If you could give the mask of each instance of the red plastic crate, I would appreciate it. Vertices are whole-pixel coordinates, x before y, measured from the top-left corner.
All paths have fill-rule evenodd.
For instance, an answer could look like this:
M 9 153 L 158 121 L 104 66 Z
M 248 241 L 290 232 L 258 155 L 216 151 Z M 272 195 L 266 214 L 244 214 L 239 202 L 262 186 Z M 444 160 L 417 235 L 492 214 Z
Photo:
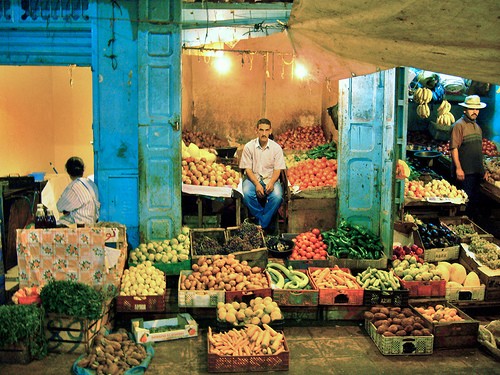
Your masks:
M 364 291 L 361 287 L 358 289 L 330 288 L 319 288 L 316 284 L 311 274 L 319 268 L 308 268 L 308 274 L 311 284 L 314 289 L 319 291 L 319 305 L 363 305 L 363 301 Z M 350 270 L 342 267 L 342 271 L 346 272 L 350 274 Z
M 409 290 L 409 297 L 442 297 L 446 296 L 446 280 L 432 281 L 405 281 L 399 278 L 401 284 L 403 288 Z

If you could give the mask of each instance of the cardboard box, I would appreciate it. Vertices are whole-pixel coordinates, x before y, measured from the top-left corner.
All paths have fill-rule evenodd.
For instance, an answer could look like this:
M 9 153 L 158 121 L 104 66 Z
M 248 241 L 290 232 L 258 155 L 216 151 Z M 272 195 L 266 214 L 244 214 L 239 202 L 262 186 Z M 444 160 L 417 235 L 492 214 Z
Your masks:
M 195 337 L 198 335 L 198 324 L 189 313 L 181 313 L 173 318 L 152 320 L 150 321 L 145 321 L 141 318 L 131 320 L 132 328 L 132 333 L 137 343 L 143 343 L 165 341 L 184 338 Z
M 17 229 L 17 238 L 19 277 L 19 287 L 45 285 L 50 279 L 61 280 L 72 280 L 95 286 L 102 286 L 110 283 L 119 289 L 121 276 L 125 266 L 127 254 L 127 246 L 125 228 L 92 227 L 82 228 L 27 229 Z

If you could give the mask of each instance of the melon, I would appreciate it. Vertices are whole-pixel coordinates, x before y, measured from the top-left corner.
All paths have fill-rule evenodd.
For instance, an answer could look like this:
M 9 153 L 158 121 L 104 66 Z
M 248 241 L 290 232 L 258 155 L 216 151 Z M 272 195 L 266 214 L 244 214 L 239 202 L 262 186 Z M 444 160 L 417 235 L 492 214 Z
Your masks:
M 451 281 L 446 283 L 446 288 L 459 288 L 459 289 L 463 288 L 462 284 L 460 284 L 456 282 Z
M 446 267 L 448 271 L 450 271 L 451 265 L 449 262 L 443 261 L 441 261 L 437 263 L 437 266 L 442 266 Z
M 480 285 L 480 281 L 478 275 L 473 271 L 472 271 L 468 273 L 463 284 L 466 287 L 479 287 Z
M 466 270 L 464 266 L 458 263 L 454 263 L 451 265 L 450 272 L 450 281 L 453 281 L 458 283 L 461 284 L 465 281 L 467 274 Z
M 450 274 L 449 269 L 447 266 L 438 264 L 437 268 L 436 266 L 436 271 L 439 271 L 441 275 L 441 279 L 445 280 L 448 282 L 450 279 Z

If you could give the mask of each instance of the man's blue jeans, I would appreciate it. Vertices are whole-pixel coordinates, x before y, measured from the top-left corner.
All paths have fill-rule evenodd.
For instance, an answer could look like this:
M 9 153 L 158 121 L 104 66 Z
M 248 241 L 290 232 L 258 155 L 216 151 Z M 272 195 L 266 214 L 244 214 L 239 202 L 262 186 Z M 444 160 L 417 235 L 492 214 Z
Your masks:
M 257 219 L 262 228 L 267 228 L 270 224 L 274 215 L 278 210 L 283 200 L 283 190 L 281 184 L 277 181 L 274 185 L 274 189 L 272 193 L 262 199 L 259 199 L 256 194 L 255 185 L 248 179 L 244 179 L 242 184 L 243 194 L 243 201 L 249 210 L 251 215 Z M 265 188 L 265 184 L 261 181 L 261 185 Z

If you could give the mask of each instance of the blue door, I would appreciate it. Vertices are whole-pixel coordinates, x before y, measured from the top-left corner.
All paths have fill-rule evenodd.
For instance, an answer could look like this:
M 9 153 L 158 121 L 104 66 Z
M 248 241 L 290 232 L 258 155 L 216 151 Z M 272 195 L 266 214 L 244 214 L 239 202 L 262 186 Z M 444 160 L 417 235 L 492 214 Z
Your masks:
M 182 222 L 181 205 L 181 122 L 181 32 L 180 28 L 181 14 L 181 0 L 172 1 L 150 0 L 140 2 L 138 31 L 139 69 L 139 100 L 138 107 L 139 129 L 139 187 L 140 231 L 141 241 L 169 238 L 179 233 Z
M 361 225 L 380 236 L 387 252 L 392 247 L 394 178 L 395 162 L 394 148 L 395 108 L 394 102 L 395 92 L 395 70 L 389 70 L 367 75 L 339 81 L 339 126 L 338 219 Z

